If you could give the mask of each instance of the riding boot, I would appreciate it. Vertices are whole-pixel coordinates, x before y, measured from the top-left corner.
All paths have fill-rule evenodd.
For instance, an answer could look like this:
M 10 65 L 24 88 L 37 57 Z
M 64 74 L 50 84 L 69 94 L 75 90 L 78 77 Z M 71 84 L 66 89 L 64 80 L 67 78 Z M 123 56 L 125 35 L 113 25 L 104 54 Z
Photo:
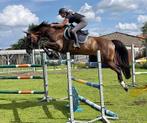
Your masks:
M 79 45 L 78 37 L 76 33 L 73 33 L 74 37 L 74 45 L 72 45 L 76 48 L 80 48 L 80 43 Z

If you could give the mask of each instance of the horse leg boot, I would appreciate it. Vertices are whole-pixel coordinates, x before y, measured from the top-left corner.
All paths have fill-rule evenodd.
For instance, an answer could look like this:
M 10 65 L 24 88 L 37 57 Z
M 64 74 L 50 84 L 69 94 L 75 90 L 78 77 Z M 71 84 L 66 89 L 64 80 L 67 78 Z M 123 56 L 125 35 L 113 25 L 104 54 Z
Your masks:
M 128 91 L 128 87 L 124 81 L 123 82 L 122 73 L 120 67 L 117 66 L 115 71 L 116 71 L 118 78 L 118 79 L 120 83 L 120 84 L 126 92 Z
M 80 43 L 79 45 L 78 37 L 76 33 L 77 32 L 72 31 L 72 32 L 74 39 L 74 45 L 73 46 L 77 48 L 80 48 Z
M 128 87 L 125 82 L 124 82 L 122 78 L 122 75 L 121 70 L 118 74 L 117 72 L 118 76 L 118 80 L 120 81 L 120 85 L 124 88 L 125 91 L 128 91 Z

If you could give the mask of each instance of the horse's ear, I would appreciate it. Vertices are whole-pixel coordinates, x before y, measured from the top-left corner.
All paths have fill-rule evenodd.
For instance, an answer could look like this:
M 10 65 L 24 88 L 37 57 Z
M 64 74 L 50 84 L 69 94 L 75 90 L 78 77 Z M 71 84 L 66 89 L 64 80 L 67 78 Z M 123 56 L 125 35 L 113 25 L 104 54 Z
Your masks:
M 26 35 L 31 34 L 29 32 L 23 31 Z

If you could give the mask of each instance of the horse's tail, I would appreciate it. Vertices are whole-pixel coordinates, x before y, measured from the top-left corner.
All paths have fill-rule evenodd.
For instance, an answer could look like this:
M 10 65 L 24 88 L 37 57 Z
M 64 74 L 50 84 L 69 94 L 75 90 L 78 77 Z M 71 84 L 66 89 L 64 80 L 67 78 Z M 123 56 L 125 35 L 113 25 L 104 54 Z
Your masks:
M 114 59 L 118 62 L 117 63 L 120 67 L 121 68 L 124 75 L 126 79 L 129 79 L 131 76 L 130 70 L 129 61 L 128 51 L 125 46 L 121 41 L 117 40 L 112 40 L 113 44 L 114 42 L 115 47 L 116 57 L 115 58 L 117 59 Z

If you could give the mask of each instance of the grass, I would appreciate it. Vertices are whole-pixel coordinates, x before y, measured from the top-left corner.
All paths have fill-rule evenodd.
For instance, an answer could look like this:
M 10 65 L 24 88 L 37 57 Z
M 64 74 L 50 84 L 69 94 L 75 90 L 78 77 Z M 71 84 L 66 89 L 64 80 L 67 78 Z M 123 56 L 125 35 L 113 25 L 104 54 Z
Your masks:
M 4 95 L 0 94 L 0 123 L 64 123 L 68 120 L 69 114 L 69 109 L 64 105 L 68 104 L 68 100 L 58 101 L 53 101 L 48 103 L 44 102 L 39 102 L 39 98 L 43 95 Z M 131 96 L 130 92 L 126 93 L 121 87 L 117 81 L 116 74 L 112 70 L 108 69 L 103 69 L 104 94 L 105 102 L 107 109 L 111 110 L 119 115 L 119 120 L 110 121 L 113 123 L 147 123 L 147 91 L 138 96 Z M 67 97 L 67 87 L 66 70 L 64 69 L 59 71 L 48 71 L 49 89 L 49 94 L 51 97 L 58 98 Z M 38 90 L 42 90 L 42 80 L 1 80 L 0 85 L 0 90 L 23 90 L 27 89 Z M 87 98 L 96 103 L 99 103 L 99 99 L 98 92 L 96 89 L 82 85 L 78 83 L 74 83 L 79 93 L 83 96 Z M 75 68 L 72 73 L 75 77 L 95 82 L 97 82 L 97 69 L 83 69 L 79 70 Z M 83 108 L 83 112 L 78 113 L 78 112 L 74 113 L 76 119 L 81 120 L 89 120 L 94 118 L 100 115 L 100 113 L 92 109 L 88 106 L 82 103 L 81 103 L 80 107 Z M 137 75 L 136 79 L 138 86 L 142 86 L 147 84 L 147 75 Z M 129 84 L 131 84 L 131 79 L 129 80 L 124 80 Z M 134 89 L 130 88 L 130 91 Z M 137 69 L 138 71 L 141 69 Z

